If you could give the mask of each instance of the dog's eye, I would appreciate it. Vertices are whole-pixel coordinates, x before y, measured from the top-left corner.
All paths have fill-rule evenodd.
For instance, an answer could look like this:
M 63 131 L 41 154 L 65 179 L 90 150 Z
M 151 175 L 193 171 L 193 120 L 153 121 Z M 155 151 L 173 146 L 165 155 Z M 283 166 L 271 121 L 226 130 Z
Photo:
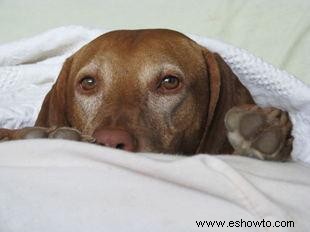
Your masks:
M 86 76 L 80 80 L 80 85 L 82 89 L 86 91 L 94 89 L 96 86 L 96 82 L 95 78 L 94 78 L 90 76 Z
M 160 88 L 164 88 L 166 90 L 172 90 L 178 88 L 180 84 L 180 82 L 178 78 L 174 76 L 170 75 L 167 75 L 161 80 L 159 88 L 160 86 Z

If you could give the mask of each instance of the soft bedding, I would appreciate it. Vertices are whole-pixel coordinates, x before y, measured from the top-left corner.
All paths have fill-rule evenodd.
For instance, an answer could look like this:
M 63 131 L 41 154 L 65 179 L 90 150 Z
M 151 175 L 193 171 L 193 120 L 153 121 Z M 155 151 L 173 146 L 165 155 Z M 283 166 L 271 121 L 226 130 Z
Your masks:
M 308 141 L 310 134 L 310 88 L 287 73 L 277 69 L 245 51 L 212 39 L 192 36 L 197 42 L 220 54 L 231 67 L 244 85 L 249 89 L 257 103 L 263 106 L 274 106 L 288 111 L 294 125 L 293 133 L 294 139 L 293 159 L 299 162 L 276 163 L 238 157 L 200 155 L 192 157 L 182 157 L 157 154 L 133 154 L 88 144 L 54 140 L 11 141 L 0 144 L 0 231 L 172 231 L 205 231 L 205 228 L 198 228 L 196 221 L 204 221 L 221 220 L 227 222 L 225 229 L 230 231 L 307 231 L 310 215 L 310 167 L 310 145 Z M 79 27 L 65 27 L 52 30 L 32 38 L 0 46 L 0 127 L 15 128 L 33 125 L 44 96 L 55 80 L 64 59 L 83 45 L 103 32 Z M 241 220 L 252 222 L 266 220 L 272 223 L 294 221 L 294 228 L 284 227 L 250 227 L 227 227 L 228 222 Z M 214 227 L 213 230 L 223 231 L 223 228 Z
M 83 143 L 52 140 L 11 141 L 1 144 L 0 169 L 0 231 L 11 232 L 21 231 L 26 232 L 59 231 L 63 232 L 102 231 L 173 231 L 178 232 L 205 231 L 308 231 L 310 214 L 310 168 L 300 163 L 275 163 L 239 157 L 199 155 L 192 157 L 173 156 L 158 154 L 132 153 Z M 198 227 L 199 221 L 217 222 L 222 221 L 224 226 Z M 253 223 L 261 223 L 261 227 L 255 227 Z M 228 227 L 231 220 L 232 227 Z M 267 224 L 262 224 L 263 219 Z

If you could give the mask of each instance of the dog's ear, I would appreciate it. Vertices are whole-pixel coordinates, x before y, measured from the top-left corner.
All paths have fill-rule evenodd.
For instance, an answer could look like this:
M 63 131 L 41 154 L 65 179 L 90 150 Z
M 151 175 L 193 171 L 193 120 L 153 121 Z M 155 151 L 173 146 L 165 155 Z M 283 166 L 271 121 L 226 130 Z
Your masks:
M 66 94 L 67 84 L 68 78 L 70 74 L 72 60 L 72 56 L 65 61 L 65 62 L 55 83 L 52 88 L 45 97 L 35 124 L 38 126 L 46 127 L 57 126 L 57 127 L 64 126 L 69 126 L 66 115 Z
M 224 122 L 225 115 L 229 109 L 235 106 L 246 104 L 254 104 L 252 97 L 248 90 L 245 88 L 231 69 L 225 62 L 220 55 L 211 52 L 203 48 L 203 51 L 208 74 L 209 86 L 210 91 L 209 94 L 209 101 L 207 118 L 204 133 L 196 153 L 212 153 L 216 154 L 223 153 L 232 153 L 233 149 L 229 143 L 226 134 L 227 133 Z

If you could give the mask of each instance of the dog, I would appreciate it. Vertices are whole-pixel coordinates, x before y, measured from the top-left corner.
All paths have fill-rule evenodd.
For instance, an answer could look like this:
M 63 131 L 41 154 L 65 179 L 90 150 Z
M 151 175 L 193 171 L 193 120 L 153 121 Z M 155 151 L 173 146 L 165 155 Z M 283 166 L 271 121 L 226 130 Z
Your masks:
M 290 158 L 293 137 L 291 135 L 292 124 L 287 113 L 276 108 L 261 108 L 256 105 L 250 93 L 220 56 L 199 45 L 181 33 L 166 29 L 149 29 L 147 30 L 119 30 L 106 33 L 90 42 L 66 60 L 56 82 L 46 96 L 43 103 L 34 127 L 12 130 L 0 128 L 0 137 L 1 141 L 32 138 L 60 138 L 91 142 L 101 145 L 133 152 L 148 152 L 190 155 L 200 153 L 245 155 L 267 160 L 286 160 Z

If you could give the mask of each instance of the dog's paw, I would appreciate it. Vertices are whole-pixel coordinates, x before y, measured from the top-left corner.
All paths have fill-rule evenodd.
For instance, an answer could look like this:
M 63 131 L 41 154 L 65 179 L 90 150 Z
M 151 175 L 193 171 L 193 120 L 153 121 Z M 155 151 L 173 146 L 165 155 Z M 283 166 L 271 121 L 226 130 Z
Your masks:
M 261 108 L 255 105 L 243 105 L 245 106 L 235 107 L 228 111 L 225 117 L 225 123 L 228 133 L 228 139 L 235 150 L 235 154 L 251 156 L 265 160 L 275 160 L 282 161 L 289 160 L 292 147 L 292 141 L 293 139 L 291 135 L 292 124 L 287 113 L 278 109 L 270 107 L 268 108 Z
M 11 140 L 13 134 L 13 130 L 2 128 L 0 128 L 0 142 L 3 141 Z
M 48 134 L 48 138 L 62 139 L 80 141 L 94 143 L 95 141 L 96 140 L 92 137 L 91 136 L 82 134 L 80 131 L 74 128 L 66 127 L 61 127 L 57 128 L 51 128 Z
M 93 137 L 86 135 L 83 134 L 79 131 L 73 128 L 65 127 L 58 127 L 60 128 L 54 127 L 49 128 L 39 127 L 26 127 L 24 128 L 12 130 L 6 129 L 0 129 L 0 141 L 18 140 L 23 139 L 49 138 L 56 139 L 63 139 L 70 140 L 88 142 L 93 143 L 96 141 Z

